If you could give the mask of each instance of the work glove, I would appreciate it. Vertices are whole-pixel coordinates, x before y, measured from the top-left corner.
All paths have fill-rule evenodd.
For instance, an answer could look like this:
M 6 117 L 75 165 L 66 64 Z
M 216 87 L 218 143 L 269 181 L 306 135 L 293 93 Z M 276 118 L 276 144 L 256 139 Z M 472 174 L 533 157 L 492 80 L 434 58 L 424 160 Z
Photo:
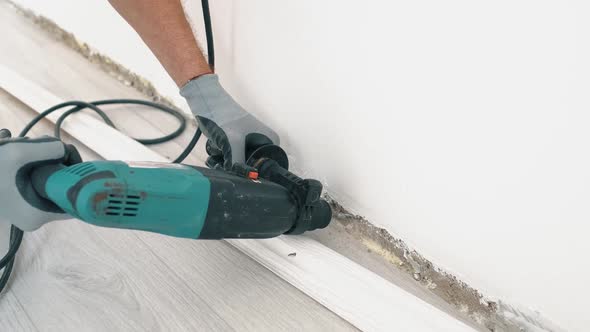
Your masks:
M 185 97 L 192 112 L 196 117 L 201 130 L 208 139 L 208 152 L 212 157 L 208 162 L 208 166 L 222 165 L 226 170 L 230 170 L 235 163 L 245 163 L 247 141 L 251 145 L 258 145 L 262 143 L 279 145 L 279 137 L 275 132 L 241 107 L 224 89 L 220 84 L 216 74 L 206 74 L 198 77 L 190 81 L 180 89 L 180 94 Z
M 12 224 L 24 231 L 32 231 L 51 221 L 67 218 L 63 211 L 51 202 L 39 196 L 33 187 L 30 175 L 32 170 L 37 167 L 52 164 L 69 163 L 81 161 L 78 153 L 73 147 L 66 145 L 56 138 L 46 136 L 35 139 L 23 138 L 8 138 L 0 139 L 0 223 Z

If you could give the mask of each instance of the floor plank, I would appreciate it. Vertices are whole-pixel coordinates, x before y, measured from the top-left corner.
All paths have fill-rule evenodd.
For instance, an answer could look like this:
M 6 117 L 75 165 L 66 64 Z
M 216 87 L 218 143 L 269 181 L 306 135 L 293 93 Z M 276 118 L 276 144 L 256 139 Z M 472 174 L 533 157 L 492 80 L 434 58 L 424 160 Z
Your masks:
M 17 298 L 13 293 L 8 292 L 0 297 L 0 326 L 5 331 L 38 331 L 29 316 L 27 312 Z M 7 227 L 4 225 L 0 225 L 3 232 Z

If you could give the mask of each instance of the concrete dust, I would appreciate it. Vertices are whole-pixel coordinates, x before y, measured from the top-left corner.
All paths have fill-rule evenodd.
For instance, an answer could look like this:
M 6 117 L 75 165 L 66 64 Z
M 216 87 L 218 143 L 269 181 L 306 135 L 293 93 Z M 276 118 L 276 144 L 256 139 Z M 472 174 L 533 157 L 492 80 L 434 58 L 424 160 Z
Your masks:
M 395 238 L 384 229 L 374 226 L 362 217 L 350 213 L 330 197 L 326 196 L 333 210 L 333 221 L 328 228 L 312 232 L 307 235 L 328 247 L 336 251 L 441 310 L 481 331 L 528 331 L 519 324 L 515 324 L 513 320 L 507 320 L 498 308 L 498 304 L 488 300 L 476 290 L 453 276 L 437 268 L 429 261 L 415 251 L 410 249 L 402 240 Z

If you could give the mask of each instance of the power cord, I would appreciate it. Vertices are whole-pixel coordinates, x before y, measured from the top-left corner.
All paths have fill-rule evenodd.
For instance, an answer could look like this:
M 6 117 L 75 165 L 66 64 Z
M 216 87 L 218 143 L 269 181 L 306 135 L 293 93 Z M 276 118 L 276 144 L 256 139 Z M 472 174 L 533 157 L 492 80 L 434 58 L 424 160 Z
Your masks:
M 75 101 L 69 101 L 54 106 L 40 113 L 25 126 L 18 136 L 25 137 L 30 130 L 40 121 L 50 114 L 58 110 L 68 107 L 73 107 L 65 112 L 57 119 L 55 125 L 54 136 L 61 139 L 61 128 L 63 123 L 70 115 L 80 111 L 88 109 L 94 111 L 108 125 L 116 129 L 116 126 L 104 111 L 98 106 L 105 105 L 141 105 L 153 108 L 173 116 L 179 121 L 179 125 L 177 129 L 171 133 L 161 137 L 149 139 L 147 138 L 134 138 L 137 142 L 147 145 L 159 144 L 173 140 L 182 134 L 186 130 L 187 121 L 183 114 L 179 111 L 158 103 L 143 100 L 131 99 L 110 99 L 91 102 Z M 9 246 L 7 253 L 0 260 L 0 268 L 3 272 L 0 278 L 0 293 L 5 288 L 7 284 L 14 266 L 16 255 L 21 245 L 24 232 L 17 227 L 11 224 Z M 212 70 L 214 70 L 215 59 L 212 27 L 208 0 L 201 0 L 207 44 L 208 62 Z M 190 142 L 182 152 L 172 163 L 181 163 L 190 153 L 196 145 L 201 135 L 200 129 L 197 129 Z

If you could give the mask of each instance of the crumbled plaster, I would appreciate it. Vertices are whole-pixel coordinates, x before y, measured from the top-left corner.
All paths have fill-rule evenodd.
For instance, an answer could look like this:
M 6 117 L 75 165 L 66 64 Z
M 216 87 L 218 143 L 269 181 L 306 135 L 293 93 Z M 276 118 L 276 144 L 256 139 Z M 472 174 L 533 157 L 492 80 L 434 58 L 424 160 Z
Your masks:
M 507 320 L 503 315 L 503 311 L 498 310 L 498 303 L 487 299 L 478 291 L 450 274 L 437 267 L 417 252 L 408 247 L 403 241 L 394 237 L 386 230 L 375 226 L 362 217 L 352 214 L 326 194 L 325 198 L 329 201 L 333 211 L 334 220 L 343 225 L 347 232 L 362 243 L 368 250 L 381 256 L 400 270 L 410 276 L 429 291 L 453 306 L 456 310 L 465 314 L 482 329 L 490 331 L 529 331 L 515 320 Z

